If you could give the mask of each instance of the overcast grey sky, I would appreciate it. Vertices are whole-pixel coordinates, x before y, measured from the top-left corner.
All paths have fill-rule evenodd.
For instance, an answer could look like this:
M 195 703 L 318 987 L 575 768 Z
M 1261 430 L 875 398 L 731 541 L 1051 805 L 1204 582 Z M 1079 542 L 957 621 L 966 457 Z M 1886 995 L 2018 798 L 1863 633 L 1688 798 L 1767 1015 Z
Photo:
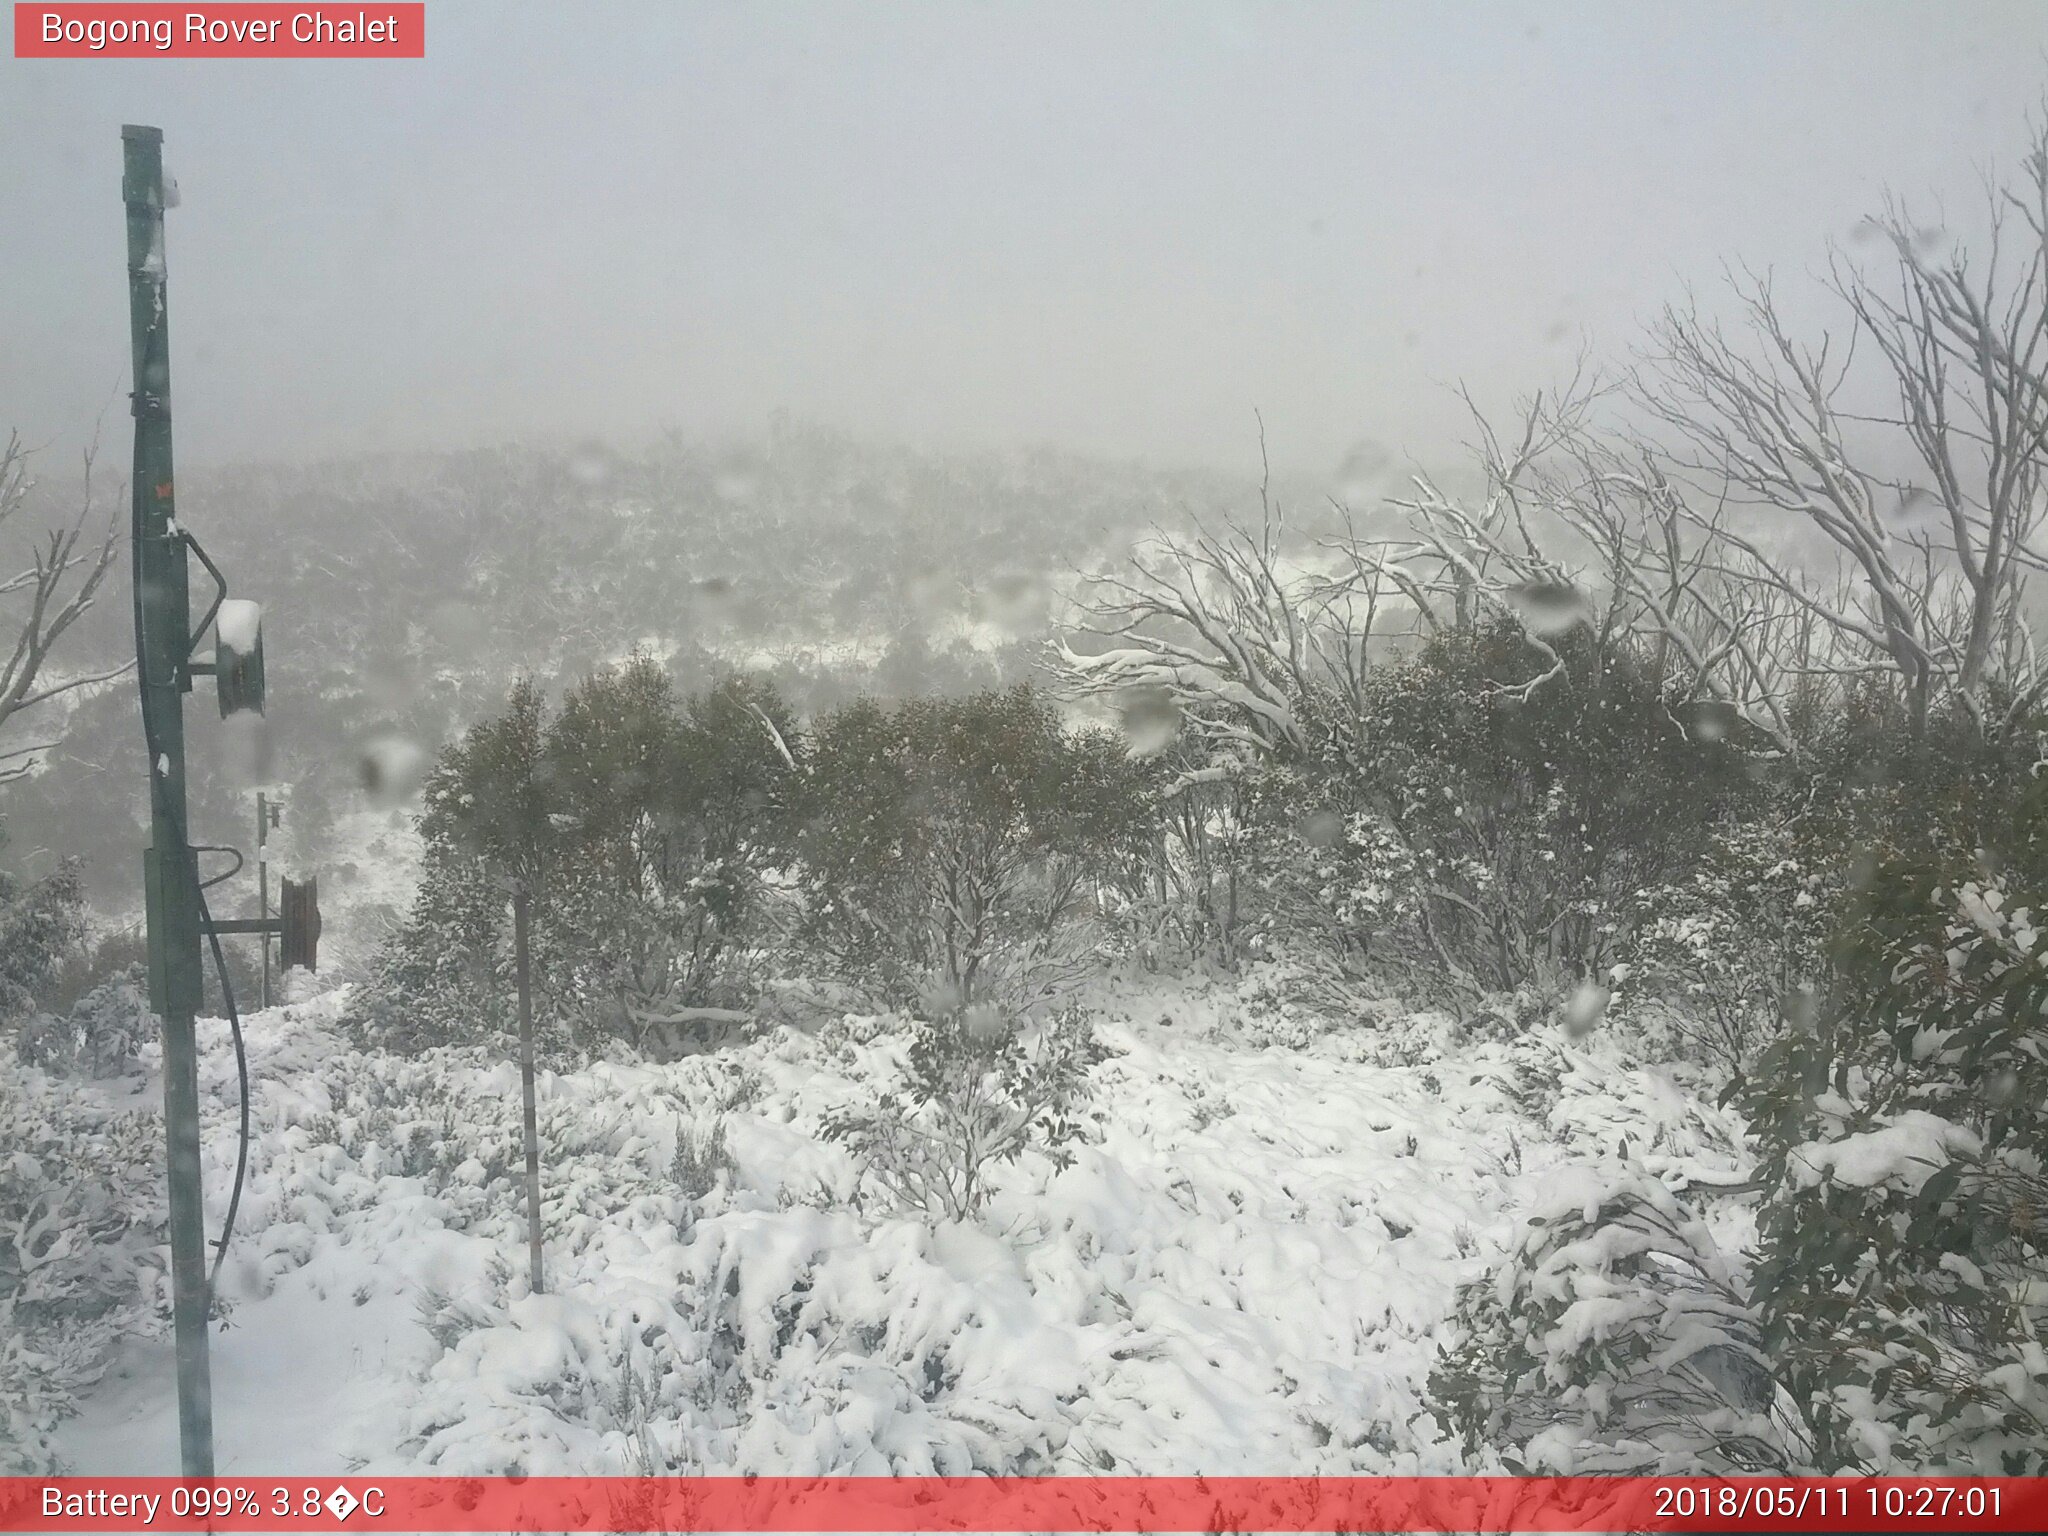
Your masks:
M 158 123 L 185 197 L 168 235 L 180 454 L 188 462 L 584 434 L 757 429 L 775 407 L 915 444 L 1055 442 L 1119 454 L 1240 466 L 1255 454 L 1251 410 L 1262 408 L 1282 468 L 1325 473 L 1359 440 L 1430 458 L 1460 433 L 1445 386 L 1462 377 L 1496 400 L 1553 380 L 1581 342 L 1618 352 L 1657 304 L 1733 255 L 1802 273 L 1890 187 L 1967 207 L 1986 160 L 2011 160 L 2048 75 L 2048 4 L 770 4 L 520 4 L 430 0 L 425 61 L 0 61 L 0 420 L 35 438 L 75 439 L 104 405 L 125 444 L 126 351 L 118 125 Z

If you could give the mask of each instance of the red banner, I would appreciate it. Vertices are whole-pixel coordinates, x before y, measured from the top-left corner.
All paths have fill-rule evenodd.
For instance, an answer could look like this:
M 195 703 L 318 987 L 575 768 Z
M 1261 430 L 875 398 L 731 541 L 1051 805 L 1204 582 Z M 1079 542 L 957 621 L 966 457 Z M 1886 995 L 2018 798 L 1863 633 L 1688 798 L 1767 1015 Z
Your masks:
M 203 3 L 190 5 L 97 3 L 14 4 L 14 49 L 16 58 L 424 57 L 424 3 L 363 3 L 352 4 Z
M 289 1531 L 485 1532 L 489 1531 L 976 1532 L 1736 1532 L 2048 1531 L 2048 1479 L 1361 1478 L 1125 1477 L 976 1478 L 788 1477 L 638 1478 L 267 1478 L 250 1476 L 206 1481 L 165 1478 L 0 1478 L 0 1532 Z

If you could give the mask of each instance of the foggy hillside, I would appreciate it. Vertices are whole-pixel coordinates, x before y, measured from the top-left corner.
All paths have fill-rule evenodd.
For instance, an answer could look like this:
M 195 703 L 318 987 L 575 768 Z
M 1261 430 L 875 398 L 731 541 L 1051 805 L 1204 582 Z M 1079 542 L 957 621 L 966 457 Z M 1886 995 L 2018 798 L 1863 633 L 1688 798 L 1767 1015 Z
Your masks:
M 43 1479 L 42 1515 L 0 1506 L 0 1528 L 66 1531 L 59 1477 L 181 1476 L 164 1530 L 258 1520 L 234 1487 L 344 1477 L 395 1502 L 355 1526 L 693 1529 L 712 1495 L 767 1504 L 797 1479 L 854 1478 L 928 1530 L 989 1526 L 963 1503 L 1021 1476 L 1083 1501 L 1197 1482 L 1198 1510 L 1092 1523 L 1134 1529 L 1685 1529 L 1795 1517 L 1899 1531 L 1956 1508 L 1989 1530 L 2048 1526 L 2048 10 L 2023 4 L 1322 5 L 434 3 L 224 55 L 199 24 L 24 6 L 0 89 L 0 965 L 0 1505 Z M 334 1530 L 355 1493 L 278 1521 Z M 1211 1497 L 1211 1477 L 1317 1480 Z M 825 1526 L 756 1505 L 737 1524 Z
M 265 604 L 274 697 L 263 744 L 223 739 L 210 711 L 193 711 L 197 740 L 222 743 L 196 755 L 194 826 L 221 842 L 244 835 L 252 786 L 291 784 L 307 854 L 320 850 L 335 815 L 402 802 L 364 778 L 430 754 L 526 673 L 557 690 L 640 647 L 660 656 L 686 689 L 736 670 L 768 676 L 807 712 L 869 691 L 893 698 L 1018 681 L 1039 671 L 1051 619 L 1081 573 L 1110 564 L 1156 528 L 1178 529 L 1240 508 L 1256 475 L 1256 425 L 1247 420 L 1245 480 L 1124 465 L 1048 450 L 1001 455 L 921 453 L 784 423 L 755 443 L 695 444 L 672 438 L 638 450 L 515 448 L 186 473 L 181 489 L 211 552 L 234 565 L 234 592 Z M 131 912 L 145 805 L 131 684 L 118 682 L 77 703 L 42 771 L 10 791 L 8 859 L 33 874 L 62 854 L 83 857 L 94 901 L 113 915 Z M 117 587 L 77 626 L 80 666 L 112 665 L 134 644 L 128 605 Z M 95 490 L 102 506 L 120 493 L 102 458 Z M 45 501 L 79 493 L 56 474 Z M 1309 523 L 1329 514 L 1304 496 Z

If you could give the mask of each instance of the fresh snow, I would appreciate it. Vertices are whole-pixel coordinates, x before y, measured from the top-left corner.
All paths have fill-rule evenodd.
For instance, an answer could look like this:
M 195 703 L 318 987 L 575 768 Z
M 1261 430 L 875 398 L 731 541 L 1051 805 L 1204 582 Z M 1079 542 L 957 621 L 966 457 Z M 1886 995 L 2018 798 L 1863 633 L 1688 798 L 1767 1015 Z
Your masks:
M 1800 1187 L 1811 1187 L 1827 1180 L 1863 1189 L 1891 1182 L 1906 1192 L 1916 1192 L 1932 1174 L 1950 1162 L 1953 1154 L 1975 1154 L 1982 1146 L 1976 1134 L 1930 1113 L 1916 1110 L 1902 1113 L 1886 1125 L 1829 1142 L 1809 1142 L 1793 1150 L 1787 1164 Z
M 1423 1390 L 1460 1283 L 1488 1273 L 1534 1210 L 1589 1197 L 1627 1134 L 1636 1165 L 1678 1180 L 1736 1172 L 1736 1126 L 1668 1079 L 1596 1041 L 1571 1043 L 1541 1031 L 1509 1043 L 1460 1044 L 1447 1019 L 1384 1012 L 1329 1024 L 1272 1003 L 1256 986 L 1148 980 L 1101 981 L 1087 998 L 1113 1057 L 1096 1071 L 1097 1131 L 1065 1171 L 1036 1155 L 998 1171 L 994 1196 L 974 1224 L 934 1224 L 883 1205 L 819 1123 L 900 1072 L 902 1039 L 887 1020 L 843 1016 L 664 1065 L 601 1064 L 539 1074 L 549 1295 L 528 1295 L 517 1136 L 518 1074 L 507 1053 L 447 1049 L 412 1059 L 354 1050 L 335 1028 L 346 994 L 332 993 L 249 1017 L 256 1146 L 223 1289 L 233 1310 L 214 1340 L 215 1425 L 220 1473 L 849 1472 L 1442 1473 L 1473 1470 L 1423 1407 Z M 134 1341 L 61 1438 L 73 1468 L 99 1475 L 171 1472 L 177 1459 L 170 1342 Z M 217 1223 L 235 1158 L 234 1072 L 223 1025 L 201 1026 L 208 1196 Z M 678 1135 L 723 1121 L 733 1168 L 700 1200 L 687 1199 L 668 1174 Z
M 216 635 L 218 645 L 245 655 L 255 650 L 260 632 L 262 612 L 261 604 L 250 599 L 222 599 L 216 618 Z

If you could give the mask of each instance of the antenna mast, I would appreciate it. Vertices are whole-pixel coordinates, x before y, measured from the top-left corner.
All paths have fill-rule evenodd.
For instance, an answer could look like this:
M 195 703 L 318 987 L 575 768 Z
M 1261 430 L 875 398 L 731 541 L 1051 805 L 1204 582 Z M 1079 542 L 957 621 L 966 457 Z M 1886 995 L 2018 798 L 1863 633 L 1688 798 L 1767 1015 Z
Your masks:
M 212 1477 L 214 1470 L 208 1325 L 210 1302 L 203 1226 L 195 1020 L 203 1000 L 200 903 L 196 867 L 187 832 L 183 694 L 191 688 L 191 621 L 186 540 L 175 519 L 164 249 L 165 190 L 160 129 L 133 125 L 122 127 L 134 385 L 131 401 L 135 424 L 132 496 L 132 562 L 139 683 L 151 789 L 151 844 L 144 861 L 151 1005 L 161 1018 L 175 1339 L 182 1470 L 186 1477 Z

